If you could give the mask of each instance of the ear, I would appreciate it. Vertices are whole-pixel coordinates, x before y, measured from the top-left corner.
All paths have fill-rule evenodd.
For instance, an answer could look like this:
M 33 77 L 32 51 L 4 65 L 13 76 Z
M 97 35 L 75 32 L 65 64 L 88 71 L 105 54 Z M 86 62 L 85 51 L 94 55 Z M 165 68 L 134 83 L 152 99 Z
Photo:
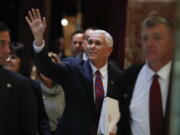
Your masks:
M 108 56 L 112 53 L 113 49 L 113 47 L 108 47 Z

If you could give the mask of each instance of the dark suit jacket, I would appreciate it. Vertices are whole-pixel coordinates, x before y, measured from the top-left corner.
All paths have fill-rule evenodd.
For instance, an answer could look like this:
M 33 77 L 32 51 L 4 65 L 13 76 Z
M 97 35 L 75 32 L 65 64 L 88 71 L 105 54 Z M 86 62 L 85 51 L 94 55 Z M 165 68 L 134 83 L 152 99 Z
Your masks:
M 63 116 L 62 117 L 59 121 L 57 132 L 58 135 L 89 135 L 93 124 L 97 118 L 98 114 L 95 108 L 93 92 L 93 79 L 91 67 L 89 61 L 85 61 L 72 57 L 65 60 L 63 64 L 56 64 L 50 61 L 50 60 L 45 49 L 40 53 L 35 55 L 35 58 L 36 64 L 40 71 L 45 75 L 62 85 L 65 92 L 66 104 L 66 105 Z M 118 69 L 117 69 L 111 65 L 108 65 L 108 91 L 111 91 L 113 89 L 117 89 L 117 83 L 118 77 L 120 73 Z
M 83 54 L 86 52 L 81 52 L 76 55 L 75 56 L 76 58 L 83 59 Z
M 132 95 L 134 88 L 137 77 L 139 72 L 142 67 L 142 65 L 135 65 L 126 70 L 121 77 L 119 84 L 119 93 L 115 93 L 115 95 L 118 95 L 120 100 L 119 102 L 120 104 L 120 108 L 121 116 L 120 120 L 118 124 L 118 135 L 131 135 L 130 118 L 130 111 L 129 106 L 131 101 Z
M 119 105 L 121 115 L 120 120 L 118 124 L 118 135 L 132 135 L 131 131 L 130 122 L 131 124 L 130 113 L 130 104 L 132 97 L 133 92 L 135 84 L 136 81 L 139 73 L 143 65 L 133 65 L 122 74 L 119 80 L 119 89 L 118 91 L 114 90 L 110 91 L 112 92 L 108 94 L 108 96 L 116 99 L 119 100 Z M 165 119 L 165 123 L 167 122 L 166 117 L 168 114 L 168 108 L 166 107 Z M 169 96 L 168 94 L 167 104 L 168 104 Z M 166 128 L 166 125 L 163 126 Z
M 0 66 L 0 117 L 0 135 L 36 135 L 37 131 L 37 108 L 36 104 L 35 95 L 34 95 L 30 81 L 26 78 L 16 73 L 7 70 Z

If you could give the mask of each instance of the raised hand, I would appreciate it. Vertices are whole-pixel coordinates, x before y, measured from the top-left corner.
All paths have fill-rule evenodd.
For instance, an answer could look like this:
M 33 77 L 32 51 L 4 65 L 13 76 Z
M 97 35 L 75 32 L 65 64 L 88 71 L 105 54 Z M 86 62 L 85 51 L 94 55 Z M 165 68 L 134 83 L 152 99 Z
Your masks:
M 39 9 L 33 9 L 29 11 L 28 12 L 28 16 L 25 17 L 26 20 L 34 36 L 35 40 L 35 44 L 39 46 L 41 46 L 43 43 L 44 38 L 44 34 L 46 27 L 46 21 L 45 17 L 41 18 L 41 15 Z

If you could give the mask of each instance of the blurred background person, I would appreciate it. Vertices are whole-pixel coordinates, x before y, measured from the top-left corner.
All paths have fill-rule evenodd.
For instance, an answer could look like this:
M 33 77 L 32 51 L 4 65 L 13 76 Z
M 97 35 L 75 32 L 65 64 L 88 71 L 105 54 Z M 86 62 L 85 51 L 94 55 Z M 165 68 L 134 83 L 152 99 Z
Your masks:
M 38 70 L 37 73 L 37 78 L 36 78 L 40 83 L 41 88 L 43 96 L 44 104 L 45 104 L 45 108 L 49 118 L 51 131 L 52 135 L 55 133 L 57 126 L 57 120 L 61 118 L 63 114 L 65 106 L 65 97 L 63 89 L 61 85 L 59 84 L 58 84 L 51 79 L 45 76 L 41 73 Z M 55 62 L 60 62 L 60 60 L 56 53 L 49 52 L 48 54 L 52 61 Z
M 73 31 L 71 38 L 71 42 L 73 54 L 74 56 L 78 56 L 82 51 L 83 53 L 84 47 L 84 32 L 79 30 L 74 32 Z
M 66 58 L 67 56 L 64 52 L 65 47 L 65 43 L 64 38 L 63 36 L 56 36 L 54 40 L 53 45 L 56 47 L 51 47 L 51 49 L 49 49 L 49 51 L 54 53 L 55 54 L 60 58 L 57 59 L 61 59 L 59 60 Z
M 60 36 L 58 39 L 58 49 L 56 50 L 60 51 L 58 53 L 58 57 L 59 55 L 60 60 L 67 57 L 64 52 L 65 43 L 64 42 L 64 38 Z

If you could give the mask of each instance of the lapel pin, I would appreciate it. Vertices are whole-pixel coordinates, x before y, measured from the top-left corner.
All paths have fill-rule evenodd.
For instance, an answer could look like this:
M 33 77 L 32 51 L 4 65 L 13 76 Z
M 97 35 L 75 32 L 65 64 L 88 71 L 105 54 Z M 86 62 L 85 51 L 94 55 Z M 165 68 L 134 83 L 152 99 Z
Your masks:
M 114 84 L 114 81 L 110 81 L 110 84 Z
M 124 98 L 127 98 L 129 96 L 126 94 L 124 94 Z
M 9 83 L 7 83 L 6 86 L 7 88 L 11 88 L 13 86 Z

